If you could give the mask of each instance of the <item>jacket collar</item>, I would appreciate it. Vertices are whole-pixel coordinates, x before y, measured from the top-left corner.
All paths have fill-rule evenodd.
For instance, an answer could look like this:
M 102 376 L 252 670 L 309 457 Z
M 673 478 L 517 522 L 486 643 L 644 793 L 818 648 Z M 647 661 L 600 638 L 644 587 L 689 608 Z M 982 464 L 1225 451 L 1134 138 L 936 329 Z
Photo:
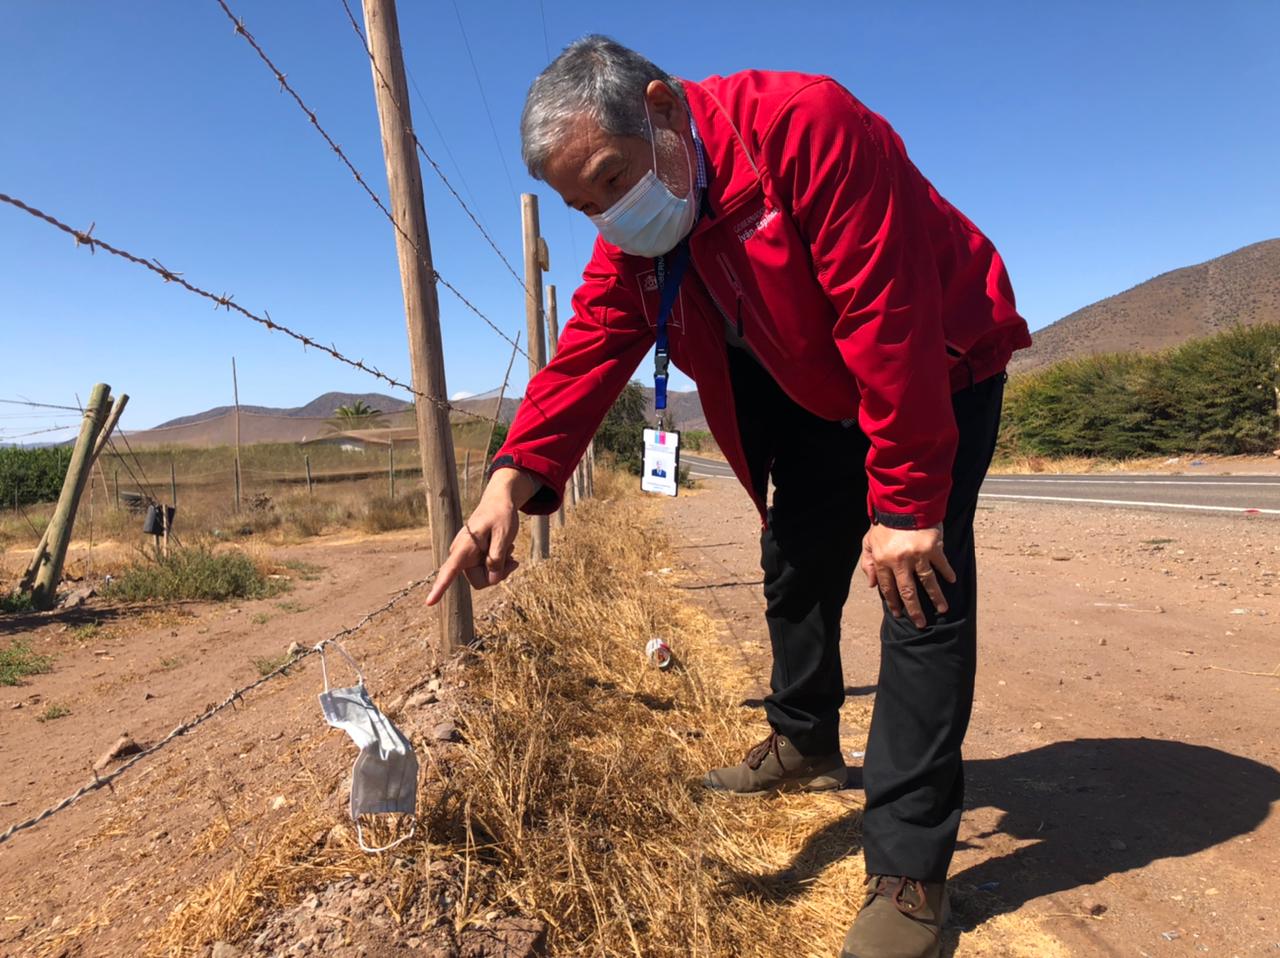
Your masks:
M 703 150 L 707 179 L 703 208 L 706 215 L 701 216 L 693 231 L 693 237 L 710 229 L 722 216 L 759 192 L 760 176 L 757 162 L 744 138 L 721 102 L 703 83 L 681 80 Z

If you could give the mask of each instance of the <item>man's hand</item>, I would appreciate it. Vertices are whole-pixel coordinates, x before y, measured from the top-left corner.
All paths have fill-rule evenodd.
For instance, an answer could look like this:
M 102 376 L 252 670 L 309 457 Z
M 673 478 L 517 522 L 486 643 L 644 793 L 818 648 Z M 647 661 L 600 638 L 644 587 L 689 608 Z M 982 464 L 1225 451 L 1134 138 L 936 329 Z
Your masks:
M 950 583 L 956 582 L 956 575 L 944 554 L 942 529 L 941 525 L 926 530 L 898 530 L 874 524 L 864 538 L 861 564 L 870 588 L 879 588 L 893 615 L 900 618 L 904 610 L 915 625 L 922 628 L 926 625 L 926 618 L 919 599 L 918 583 L 929 597 L 937 613 L 946 613 L 948 605 L 936 577 L 939 573 Z
M 452 542 L 448 556 L 439 568 L 436 580 L 426 601 L 427 606 L 435 605 L 460 572 L 475 589 L 482 589 L 504 581 L 520 564 L 511 554 L 518 529 L 518 509 L 537 491 L 537 482 L 528 474 L 515 469 L 501 469 L 495 473 L 486 488 L 480 502 Z

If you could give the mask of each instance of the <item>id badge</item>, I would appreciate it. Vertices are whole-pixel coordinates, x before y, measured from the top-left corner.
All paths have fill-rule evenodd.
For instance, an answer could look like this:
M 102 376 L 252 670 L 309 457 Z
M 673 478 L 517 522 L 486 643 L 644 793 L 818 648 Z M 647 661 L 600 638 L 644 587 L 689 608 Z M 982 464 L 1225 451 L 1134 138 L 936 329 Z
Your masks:
M 654 429 L 643 429 L 644 448 L 641 484 L 642 491 L 676 497 L 678 490 L 679 450 L 680 433 L 676 431 L 665 431 Z

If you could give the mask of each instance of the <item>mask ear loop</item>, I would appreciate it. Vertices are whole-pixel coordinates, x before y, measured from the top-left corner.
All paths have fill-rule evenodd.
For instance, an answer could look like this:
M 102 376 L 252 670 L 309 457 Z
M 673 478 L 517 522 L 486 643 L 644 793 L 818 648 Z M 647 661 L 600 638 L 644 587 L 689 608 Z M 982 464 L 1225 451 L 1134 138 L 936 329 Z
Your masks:
M 644 105 L 646 116 L 646 121 L 649 129 L 651 148 L 651 152 L 653 160 L 653 172 L 655 177 L 658 177 L 656 153 L 656 135 L 652 123 L 646 95 L 644 99 Z
M 661 180 L 657 170 L 656 147 L 656 135 L 652 123 L 646 96 L 644 102 L 646 121 L 649 128 L 651 148 L 651 152 L 653 159 L 653 170 L 654 176 Z M 689 187 L 689 191 L 685 202 L 692 202 L 696 185 L 692 161 L 687 144 L 683 143 L 685 138 L 681 137 L 682 146 L 686 154 L 686 164 Z
M 356 819 L 358 843 L 361 850 L 368 854 L 376 854 L 392 849 L 414 836 L 417 826 L 417 819 L 415 815 L 408 833 L 386 845 L 370 847 L 365 844 L 360 819 Z
M 326 645 L 332 644 L 351 666 L 358 676 L 361 688 L 365 685 L 365 678 L 361 669 L 356 661 L 336 639 L 331 639 L 319 643 L 313 648 L 320 653 L 324 686 L 325 693 L 330 692 L 330 687 L 325 650 Z

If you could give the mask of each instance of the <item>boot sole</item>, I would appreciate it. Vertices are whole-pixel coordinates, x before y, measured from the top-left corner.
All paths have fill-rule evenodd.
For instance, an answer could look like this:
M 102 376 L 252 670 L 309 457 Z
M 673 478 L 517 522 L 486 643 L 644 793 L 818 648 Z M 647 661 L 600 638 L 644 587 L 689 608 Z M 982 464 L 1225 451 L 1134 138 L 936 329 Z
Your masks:
M 846 787 L 848 780 L 847 768 L 844 774 L 838 777 L 833 773 L 825 772 L 806 778 L 791 780 L 770 788 L 753 791 L 739 791 L 718 787 L 705 780 L 702 785 L 711 793 L 735 799 L 758 799 L 781 793 L 834 791 Z

